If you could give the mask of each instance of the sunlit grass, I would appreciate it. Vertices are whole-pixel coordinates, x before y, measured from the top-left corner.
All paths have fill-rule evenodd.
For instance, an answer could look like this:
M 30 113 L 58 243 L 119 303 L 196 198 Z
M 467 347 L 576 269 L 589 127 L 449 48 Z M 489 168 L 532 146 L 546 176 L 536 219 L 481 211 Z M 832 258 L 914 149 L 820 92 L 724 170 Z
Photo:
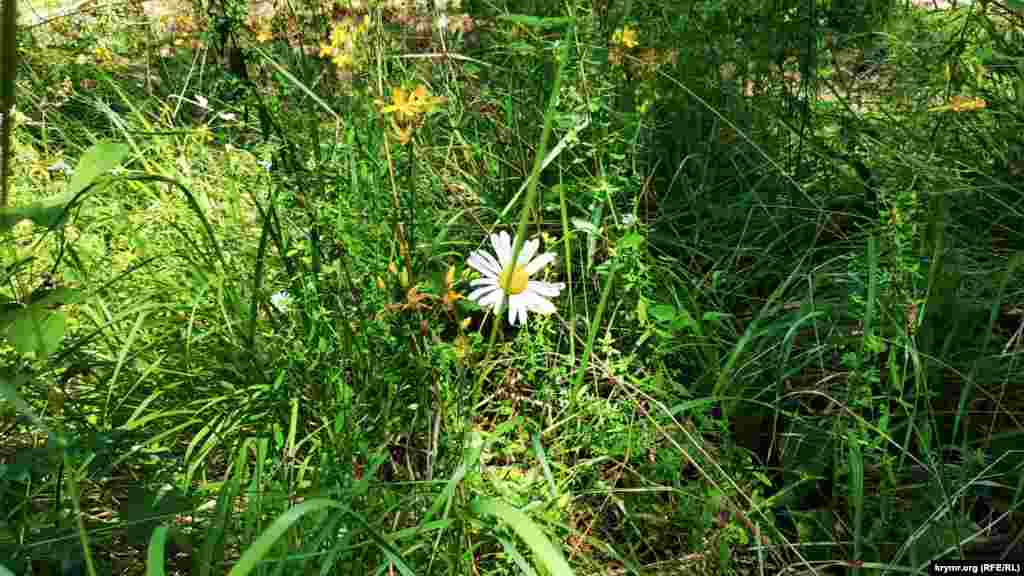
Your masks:
M 86 573 L 377 573 L 381 574 L 632 573 L 776 573 L 832 563 L 866 572 L 914 571 L 1008 534 L 1021 509 L 1017 379 L 1021 355 L 1021 202 L 1014 120 L 1002 112 L 1009 93 L 987 75 L 984 49 L 944 62 L 960 28 L 899 11 L 873 34 L 849 33 L 843 65 L 815 35 L 781 46 L 788 77 L 739 28 L 708 10 L 689 28 L 664 4 L 635 2 L 600 16 L 584 3 L 550 4 L 544 17 L 497 5 L 470 16 L 451 1 L 444 14 L 355 6 L 268 11 L 233 24 L 246 61 L 221 60 L 216 36 L 195 37 L 211 14 L 179 14 L 158 34 L 128 8 L 103 7 L 94 38 L 57 18 L 23 51 L 11 185 L 0 264 L 0 432 L 12 441 L 0 455 L 0 559 L 71 558 Z M 566 288 L 541 313 L 511 327 L 502 308 L 474 304 L 470 256 L 498 232 L 558 257 L 543 273 Z M 826 103 L 827 85 L 855 75 L 868 39 L 886 48 L 863 69 L 894 77 L 893 98 L 857 99 L 853 91 L 883 89 L 862 79 L 849 81 Z M 60 225 L 35 203 L 97 181 Z M 90 174 L 87 149 L 112 151 Z M 522 274 L 504 272 L 509 293 L 522 289 Z M 986 30 L 972 19 L 972 41 L 984 48 Z M 52 541 L 35 537 L 42 525 L 59 527 Z

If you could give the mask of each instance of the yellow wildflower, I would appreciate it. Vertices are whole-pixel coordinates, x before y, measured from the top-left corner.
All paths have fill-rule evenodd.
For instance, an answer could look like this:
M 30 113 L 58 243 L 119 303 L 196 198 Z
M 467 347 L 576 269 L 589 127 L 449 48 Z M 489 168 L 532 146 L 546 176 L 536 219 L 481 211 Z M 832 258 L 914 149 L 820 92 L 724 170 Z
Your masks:
M 418 112 L 417 105 L 413 98 L 406 94 L 405 90 L 399 87 L 392 88 L 391 100 L 390 104 L 385 103 L 378 100 L 378 105 L 381 106 L 381 112 L 385 114 L 394 114 L 400 119 L 410 119 L 416 116 Z
M 256 39 L 258 43 L 264 43 L 269 41 L 273 39 L 272 31 L 269 24 L 260 28 L 257 34 Z
M 617 44 L 621 44 L 627 48 L 635 48 L 638 44 L 638 34 L 636 30 L 628 26 L 626 26 L 616 31 L 613 37 L 613 41 Z
M 341 68 L 349 68 L 354 64 L 354 60 L 352 54 L 348 52 L 340 52 L 335 54 L 332 60 L 337 67 Z
M 413 106 L 419 114 L 428 114 L 432 113 L 438 104 L 444 100 L 441 98 L 432 96 L 427 90 L 425 86 L 421 84 L 414 91 L 410 97 Z
M 106 63 L 110 62 L 113 58 L 113 54 L 108 48 L 101 46 L 97 46 L 94 50 L 94 54 L 99 62 Z

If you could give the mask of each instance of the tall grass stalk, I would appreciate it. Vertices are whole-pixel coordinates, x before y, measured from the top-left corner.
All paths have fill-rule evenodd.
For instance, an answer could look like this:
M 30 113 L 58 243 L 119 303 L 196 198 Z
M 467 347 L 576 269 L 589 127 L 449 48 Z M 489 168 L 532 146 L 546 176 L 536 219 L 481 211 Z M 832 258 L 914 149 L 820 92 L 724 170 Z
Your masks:
M 540 141 L 534 159 L 534 163 L 528 178 L 527 194 L 520 212 L 520 216 L 513 247 L 511 262 L 516 263 L 524 243 L 531 208 L 536 201 L 537 191 L 537 184 L 545 155 L 546 148 L 551 132 L 560 92 L 565 68 L 568 62 L 570 44 L 569 39 L 575 31 L 571 24 L 560 40 L 560 50 L 557 55 L 558 63 L 544 118 L 544 123 Z M 497 329 L 508 303 L 508 296 L 506 292 L 494 311 L 494 319 L 488 344 L 480 373 L 475 386 L 469 411 L 469 428 L 471 428 L 481 396 L 483 383 L 489 372 L 486 368 L 492 355 L 497 336 Z M 563 229 L 563 234 L 567 234 L 567 229 Z
M 566 194 L 566 188 L 564 183 L 560 182 L 559 189 L 559 196 L 561 220 L 563 231 L 563 245 L 565 257 L 565 267 L 568 291 L 569 319 L 568 325 L 569 331 L 569 353 L 571 358 L 575 358 L 575 316 L 574 295 L 572 273 L 572 254 L 571 250 L 573 234 L 569 225 L 568 208 Z
M 76 472 L 70 461 L 65 443 L 61 441 L 61 445 L 64 468 L 67 474 L 68 490 L 73 506 L 77 529 L 86 567 L 86 571 L 89 576 L 96 576 L 97 573 L 88 540 L 88 536 L 84 522 L 84 517 L 81 511 Z

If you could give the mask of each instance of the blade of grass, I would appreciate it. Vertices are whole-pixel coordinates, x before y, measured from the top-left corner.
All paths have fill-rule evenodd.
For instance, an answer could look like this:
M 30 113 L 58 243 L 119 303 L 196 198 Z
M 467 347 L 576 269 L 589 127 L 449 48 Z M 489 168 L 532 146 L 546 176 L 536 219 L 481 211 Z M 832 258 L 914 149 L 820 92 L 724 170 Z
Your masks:
M 553 545 L 543 533 L 539 526 L 535 523 L 524 513 L 500 501 L 488 499 L 473 501 L 472 510 L 475 514 L 495 516 L 511 527 L 516 534 L 526 543 L 533 552 L 538 561 L 554 576 L 572 575 L 573 571 L 559 549 Z
M 112 412 L 110 408 L 118 377 L 127 359 L 128 354 L 136 340 L 139 336 L 140 330 L 148 315 L 148 311 L 142 311 L 139 314 L 130 332 L 119 353 L 113 374 L 110 380 L 107 384 L 108 390 L 104 411 L 103 420 L 108 427 L 113 427 L 113 423 L 111 422 Z
M 554 499 L 557 495 L 557 490 L 548 460 L 540 438 L 540 434 L 534 434 L 533 439 L 533 447 L 539 461 L 540 461 L 545 478 L 548 484 L 550 495 Z
M 567 198 L 566 193 L 566 185 L 561 180 L 561 171 L 560 173 L 560 183 L 558 188 L 565 258 L 564 267 L 566 271 L 566 284 L 568 288 L 569 318 L 568 326 L 569 354 L 570 358 L 575 358 L 576 322 L 575 323 L 574 287 L 572 277 L 572 253 L 571 249 L 573 233 L 569 223 Z
M 1010 281 L 1013 277 L 1015 271 L 1019 266 L 1024 265 L 1024 253 L 1017 253 L 1010 261 L 1000 283 L 999 288 L 991 304 L 989 321 L 981 349 L 981 353 L 975 361 L 961 391 L 958 408 L 954 422 L 953 439 L 955 443 L 961 424 L 962 417 L 966 414 L 967 403 L 973 392 L 974 385 L 983 355 L 988 349 L 995 325 L 999 315 L 1000 306 Z M 967 434 L 965 434 L 964 442 L 966 442 Z
M 154 530 L 147 549 L 146 576 L 164 576 L 165 572 L 164 562 L 166 545 L 169 529 L 165 526 L 159 526 Z
M 339 502 L 324 498 L 318 498 L 305 501 L 290 509 L 275 520 L 245 552 L 229 572 L 228 576 L 246 576 L 254 571 L 265 558 L 279 538 L 301 519 L 305 515 L 315 511 L 331 508 L 342 510 L 362 524 L 384 553 L 390 563 L 404 576 L 415 576 L 409 565 L 402 561 L 398 550 L 372 528 L 366 520 Z
M 67 472 L 68 494 L 72 501 L 77 527 L 80 542 L 86 567 L 87 574 L 90 576 L 96 576 L 96 569 L 89 544 L 88 537 L 84 522 L 84 516 L 81 510 L 76 473 L 68 454 L 66 443 L 61 439 L 59 442 L 63 455 L 64 467 Z
M 595 315 L 592 321 L 586 345 L 571 387 L 571 395 L 569 413 L 575 413 L 574 408 L 581 392 L 584 377 L 589 363 L 597 333 L 599 329 L 615 277 L 616 271 L 616 263 L 612 262 Z

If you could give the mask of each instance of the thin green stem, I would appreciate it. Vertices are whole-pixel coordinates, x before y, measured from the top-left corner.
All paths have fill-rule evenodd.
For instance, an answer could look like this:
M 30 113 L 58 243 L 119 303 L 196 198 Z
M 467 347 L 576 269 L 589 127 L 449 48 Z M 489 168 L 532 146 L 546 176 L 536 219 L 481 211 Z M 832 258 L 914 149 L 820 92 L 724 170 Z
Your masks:
M 573 292 L 572 267 L 572 255 L 571 246 L 572 232 L 569 225 L 566 192 L 566 186 L 560 182 L 559 191 L 560 209 L 561 213 L 562 233 L 564 241 L 565 265 L 569 295 L 568 301 L 569 305 L 569 352 L 570 358 L 575 358 L 575 314 Z
M 75 472 L 67 455 L 66 447 L 62 446 L 64 465 L 68 475 L 68 489 L 69 495 L 72 500 L 74 512 L 84 559 L 86 566 L 86 571 L 89 576 L 96 576 L 96 570 L 89 545 L 86 529 L 80 507 L 78 488 L 75 476 Z
M 574 413 L 572 408 L 575 404 L 579 396 L 581 390 L 583 378 L 586 371 L 603 315 L 614 281 L 616 272 L 616 266 L 614 261 L 612 261 L 608 276 L 603 289 L 602 295 L 597 308 L 596 313 L 591 324 L 588 339 L 580 365 L 578 368 L 571 387 L 572 393 L 569 412 Z

